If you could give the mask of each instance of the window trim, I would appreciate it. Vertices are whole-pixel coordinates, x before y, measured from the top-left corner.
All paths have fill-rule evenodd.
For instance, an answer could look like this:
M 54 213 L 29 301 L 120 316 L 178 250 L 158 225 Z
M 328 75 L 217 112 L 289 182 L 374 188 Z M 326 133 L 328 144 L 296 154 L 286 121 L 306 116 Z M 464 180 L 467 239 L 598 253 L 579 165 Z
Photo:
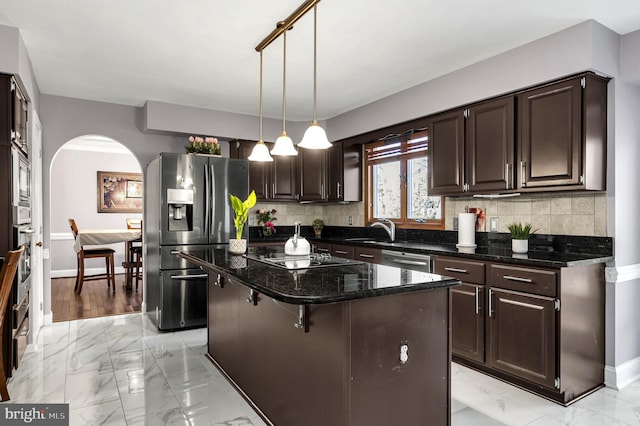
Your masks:
M 368 226 L 377 220 L 373 215 L 372 189 L 373 181 L 373 166 L 390 162 L 400 161 L 400 173 L 406 177 L 408 166 L 408 160 L 426 156 L 429 157 L 428 142 L 428 132 L 424 129 L 407 131 L 401 135 L 391 135 L 364 145 L 364 193 L 365 225 Z M 442 214 L 440 220 L 429 220 L 422 222 L 407 219 L 407 179 L 401 179 L 400 195 L 401 213 L 401 218 L 391 218 L 398 228 L 405 229 L 422 229 L 445 230 L 446 212 L 445 197 L 441 195 L 442 203 Z M 410 140 L 422 140 L 411 147 Z M 372 150 L 379 150 L 379 155 L 372 154 Z M 385 146 L 389 147 L 386 152 L 380 148 Z M 398 148 L 393 146 L 399 144 Z

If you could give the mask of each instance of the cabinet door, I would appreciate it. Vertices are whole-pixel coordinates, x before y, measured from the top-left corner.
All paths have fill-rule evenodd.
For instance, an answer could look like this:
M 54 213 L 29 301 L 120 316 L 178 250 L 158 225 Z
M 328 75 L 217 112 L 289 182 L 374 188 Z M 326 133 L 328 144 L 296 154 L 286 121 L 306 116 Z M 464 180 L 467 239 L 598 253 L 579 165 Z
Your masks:
M 484 320 L 485 316 L 484 303 L 484 287 L 466 283 L 459 286 L 451 288 L 452 298 L 452 315 L 451 319 L 452 339 L 452 352 L 457 355 L 483 363 L 485 362 L 485 349 L 484 345 L 485 333 L 485 329 Z
M 270 162 L 261 162 L 249 161 L 249 190 L 255 191 L 258 200 L 263 200 L 267 199 L 267 189 L 270 183 L 270 178 L 272 163 Z M 252 141 L 237 141 L 235 149 L 235 155 L 231 155 L 235 158 L 242 159 L 248 159 L 256 143 Z
M 557 376 L 556 361 L 556 321 L 555 300 L 551 298 L 498 289 L 491 287 L 489 291 L 488 318 L 489 342 L 488 362 L 492 368 L 505 372 L 551 389 L 555 388 L 555 380 Z
M 474 192 L 493 190 L 508 190 L 514 188 L 514 156 L 515 138 L 514 123 L 515 119 L 514 110 L 514 97 L 511 96 L 477 104 L 469 108 L 466 123 L 466 169 L 465 180 L 468 185 L 468 190 Z
M 321 201 L 326 199 L 325 191 L 326 183 L 326 150 L 318 150 L 300 149 L 299 158 L 300 171 L 299 175 L 300 189 L 300 201 Z
M 582 90 L 579 77 L 525 92 L 519 95 L 520 127 L 520 156 L 519 187 L 526 188 L 565 185 L 577 185 L 581 183 L 581 152 Z
M 297 198 L 297 157 L 281 156 L 274 156 L 274 162 L 272 163 L 270 184 L 267 191 L 269 199 L 284 201 L 295 201 Z
M 330 201 L 344 201 L 344 176 L 343 153 L 342 144 L 338 143 L 334 143 L 326 152 L 327 187 L 326 189 L 327 199 Z
M 429 146 L 430 156 L 429 160 L 430 180 L 430 195 L 439 195 L 463 193 L 464 175 L 463 155 L 464 149 L 464 114 L 462 109 L 433 116 L 428 123 L 430 141 Z

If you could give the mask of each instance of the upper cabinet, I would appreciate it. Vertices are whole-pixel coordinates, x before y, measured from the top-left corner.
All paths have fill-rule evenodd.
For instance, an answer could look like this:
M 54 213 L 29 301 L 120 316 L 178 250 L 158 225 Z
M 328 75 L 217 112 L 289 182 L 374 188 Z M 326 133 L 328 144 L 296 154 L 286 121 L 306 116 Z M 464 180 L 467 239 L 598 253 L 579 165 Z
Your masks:
M 580 76 L 523 92 L 518 96 L 520 130 L 519 135 L 520 159 L 518 178 L 518 189 L 573 189 L 606 190 L 606 108 L 607 102 L 606 87 L 608 79 L 589 74 Z
M 258 200 L 297 201 L 297 170 L 296 157 L 292 157 L 274 156 L 274 162 L 249 162 L 249 189 L 255 191 Z M 232 142 L 231 156 L 235 158 L 247 159 L 253 148 L 256 142 L 246 141 L 237 141 L 234 147 Z
M 514 189 L 514 143 L 515 139 L 514 124 L 514 96 L 509 96 L 473 105 L 467 109 L 466 128 L 465 179 L 467 186 L 467 191 L 473 192 L 496 191 Z
M 451 112 L 435 115 L 428 121 L 429 137 L 429 147 L 430 195 L 450 195 L 462 193 L 465 189 L 464 172 L 464 109 L 459 109 Z
M 533 192 L 563 190 L 606 190 L 606 128 L 607 84 L 609 79 L 589 73 L 579 75 L 516 93 L 432 116 L 427 121 L 430 134 L 430 192 L 434 195 L 467 195 L 487 193 Z
M 514 96 L 479 103 L 446 113 L 435 115 L 428 123 L 430 134 L 430 171 L 431 193 L 435 195 L 454 195 L 472 192 L 496 191 L 512 189 L 514 184 L 513 176 L 514 156 Z
M 341 143 L 335 143 L 326 150 L 317 150 L 299 149 L 299 158 L 300 202 L 307 202 L 316 201 L 339 202 L 361 201 L 362 188 L 361 183 L 362 164 L 361 145 L 346 147 Z

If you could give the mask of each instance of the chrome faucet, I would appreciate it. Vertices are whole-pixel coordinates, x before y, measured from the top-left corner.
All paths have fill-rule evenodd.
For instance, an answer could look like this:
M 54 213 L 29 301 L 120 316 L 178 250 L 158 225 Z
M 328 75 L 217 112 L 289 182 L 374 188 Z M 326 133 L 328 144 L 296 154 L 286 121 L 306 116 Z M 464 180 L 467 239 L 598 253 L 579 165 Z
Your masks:
M 378 226 L 383 228 L 388 234 L 390 238 L 391 242 L 395 241 L 395 223 L 391 220 L 384 218 L 380 218 L 378 222 L 375 222 L 371 224 L 371 228 L 372 227 Z M 388 222 L 390 226 L 388 226 L 381 222 Z

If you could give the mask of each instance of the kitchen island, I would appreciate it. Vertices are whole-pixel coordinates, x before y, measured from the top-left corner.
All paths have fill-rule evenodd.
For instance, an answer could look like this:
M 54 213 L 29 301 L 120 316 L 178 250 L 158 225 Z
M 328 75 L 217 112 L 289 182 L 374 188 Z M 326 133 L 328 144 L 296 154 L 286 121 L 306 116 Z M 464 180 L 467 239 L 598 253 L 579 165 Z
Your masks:
M 208 357 L 227 377 L 267 422 L 280 426 L 317 425 L 362 425 L 417 424 L 450 425 L 450 314 L 451 303 L 450 288 L 461 281 L 437 275 L 356 261 L 331 266 L 283 263 L 281 267 L 247 257 L 231 255 L 223 249 L 180 253 L 182 257 L 209 271 L 208 312 Z M 283 256 L 277 250 L 267 249 L 254 255 Z

